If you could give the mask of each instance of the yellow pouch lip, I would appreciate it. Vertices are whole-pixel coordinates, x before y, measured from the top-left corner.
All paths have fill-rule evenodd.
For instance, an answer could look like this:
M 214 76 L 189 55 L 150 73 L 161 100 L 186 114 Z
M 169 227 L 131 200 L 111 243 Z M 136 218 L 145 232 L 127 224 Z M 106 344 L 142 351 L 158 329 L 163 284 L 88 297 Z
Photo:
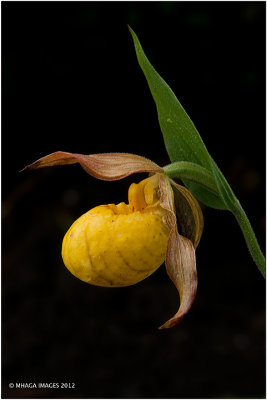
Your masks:
M 141 213 L 140 211 L 130 212 L 127 204 L 121 203 L 117 205 L 109 204 L 95 207 L 76 220 L 64 237 L 62 249 L 62 256 L 65 264 L 72 274 L 78 278 L 88 283 L 99 286 L 114 287 L 127 286 L 138 283 L 153 273 L 164 261 L 167 242 L 169 232 L 168 227 L 164 224 L 160 215 Z

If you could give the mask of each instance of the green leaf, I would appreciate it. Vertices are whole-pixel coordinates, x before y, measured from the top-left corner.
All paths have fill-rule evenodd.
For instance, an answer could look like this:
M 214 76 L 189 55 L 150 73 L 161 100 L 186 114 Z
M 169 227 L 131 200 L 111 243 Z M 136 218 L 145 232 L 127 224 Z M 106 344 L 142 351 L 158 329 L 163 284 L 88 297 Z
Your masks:
M 140 66 L 146 78 L 157 108 L 159 123 L 162 131 L 167 152 L 172 162 L 169 166 L 164 167 L 165 173 L 170 177 L 180 178 L 183 182 L 196 197 L 205 204 L 210 207 L 227 210 L 231 211 L 237 220 L 244 236 L 251 255 L 262 274 L 265 276 L 265 259 L 262 253 L 250 223 L 244 211 L 225 178 L 215 162 L 209 154 L 196 128 L 171 89 L 156 71 L 151 64 L 146 56 L 136 35 L 130 27 L 129 28 L 133 39 L 137 57 Z
M 181 161 L 188 161 L 201 166 L 213 173 L 210 162 L 210 156 L 196 128 L 171 89 L 156 71 L 148 60 L 134 31 L 129 27 L 131 33 L 133 38 L 138 61 L 143 72 L 146 78 L 152 95 L 156 104 L 160 126 L 162 131 L 167 152 L 172 162 Z M 195 196 L 205 204 L 213 208 L 226 209 L 224 202 L 216 195 L 206 191 L 203 187 L 194 182 L 183 179 L 184 184 L 192 191 Z

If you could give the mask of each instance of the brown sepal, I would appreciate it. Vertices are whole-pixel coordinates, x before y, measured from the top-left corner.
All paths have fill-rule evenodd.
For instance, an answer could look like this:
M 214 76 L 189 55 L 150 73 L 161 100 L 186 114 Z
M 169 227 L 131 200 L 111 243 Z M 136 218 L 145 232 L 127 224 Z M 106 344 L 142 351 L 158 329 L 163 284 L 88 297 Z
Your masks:
M 162 168 L 150 160 L 138 155 L 126 153 L 105 153 L 86 155 L 57 151 L 39 159 L 22 170 L 35 169 L 46 167 L 69 164 L 79 163 L 87 173 L 96 178 L 109 181 L 122 179 L 134 173 L 143 172 L 148 172 L 152 173 L 163 172 Z
M 185 237 L 191 240 L 191 241 L 196 249 L 198 245 L 203 232 L 204 224 L 204 220 L 201 208 L 197 200 L 189 190 L 185 187 L 178 184 L 172 180 L 170 180 L 174 193 L 175 208 L 178 226 L 179 233 Z

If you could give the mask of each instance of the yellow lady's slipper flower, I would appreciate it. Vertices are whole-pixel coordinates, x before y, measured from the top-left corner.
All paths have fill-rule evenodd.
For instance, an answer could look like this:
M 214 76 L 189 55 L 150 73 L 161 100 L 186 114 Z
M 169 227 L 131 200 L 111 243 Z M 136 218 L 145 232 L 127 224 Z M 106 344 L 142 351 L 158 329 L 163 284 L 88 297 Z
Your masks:
M 63 240 L 62 253 L 63 260 L 65 265 L 73 275 L 82 280 L 91 284 L 110 287 L 115 286 L 127 286 L 132 285 L 144 279 L 153 273 L 164 262 L 168 237 L 170 230 L 164 221 L 164 217 L 167 211 L 160 206 L 156 191 L 159 176 L 157 174 L 144 180 L 137 185 L 133 183 L 129 189 L 129 204 L 121 203 L 117 205 L 111 204 L 96 207 L 84 214 L 70 227 Z
M 153 273 L 165 261 L 167 272 L 179 292 L 180 298 L 180 306 L 177 313 L 160 328 L 168 328 L 177 325 L 190 308 L 196 294 L 197 282 L 195 251 L 200 239 L 203 228 L 203 218 L 201 210 L 197 201 L 185 187 L 178 185 L 164 174 L 162 168 L 146 158 L 131 154 L 123 153 L 110 153 L 90 155 L 84 155 L 61 152 L 56 152 L 40 159 L 24 169 L 35 169 L 49 166 L 78 163 L 91 175 L 99 179 L 108 180 L 117 180 L 138 172 L 149 172 L 151 176 L 137 184 L 133 183 L 129 188 L 128 197 L 129 204 L 121 203 L 117 205 L 109 204 L 95 207 L 83 215 L 70 227 L 63 240 L 62 253 L 64 264 L 72 274 L 83 281 L 97 286 L 114 287 L 129 286 L 141 281 Z M 177 228 L 177 219 L 179 227 L 180 235 Z

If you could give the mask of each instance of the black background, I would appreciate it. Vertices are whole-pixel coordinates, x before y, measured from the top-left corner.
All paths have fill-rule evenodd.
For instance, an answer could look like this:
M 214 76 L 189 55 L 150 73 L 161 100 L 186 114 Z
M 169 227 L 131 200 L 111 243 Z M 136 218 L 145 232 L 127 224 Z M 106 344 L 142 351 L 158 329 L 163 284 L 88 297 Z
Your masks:
M 210 152 L 220 166 L 247 213 L 263 248 L 265 239 L 265 2 L 37 2 L 2 2 L 2 334 L 2 398 L 200 398 L 265 397 L 265 282 L 251 259 L 236 221 L 229 213 L 203 207 L 205 229 L 197 254 L 199 284 L 197 296 L 193 307 L 180 326 L 172 330 L 158 332 L 157 327 L 167 320 L 178 308 L 177 293 L 163 266 L 147 280 L 128 288 L 109 289 L 90 286 L 74 278 L 64 266 L 60 254 L 62 237 L 73 221 L 89 209 L 99 204 L 126 201 L 128 184 L 144 177 L 137 175 L 118 182 L 104 182 L 91 178 L 77 165 L 19 173 L 24 166 L 49 153 L 60 150 L 86 154 L 117 151 L 138 153 L 164 166 L 169 162 L 157 120 L 156 109 L 137 61 L 127 23 L 135 30 L 151 62 L 172 88 L 197 127 Z M 75 389 L 8 389 L 9 382 L 75 382 Z

